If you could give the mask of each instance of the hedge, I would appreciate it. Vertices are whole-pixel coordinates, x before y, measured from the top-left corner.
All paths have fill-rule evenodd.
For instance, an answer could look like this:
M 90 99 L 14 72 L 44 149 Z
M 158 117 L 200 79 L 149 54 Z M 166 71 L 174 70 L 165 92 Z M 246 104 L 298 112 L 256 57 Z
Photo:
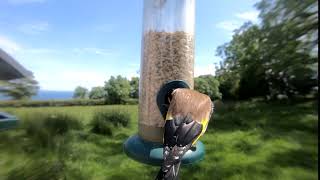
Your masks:
M 105 100 L 101 100 L 81 99 L 74 99 L 72 100 L 54 100 L 40 101 L 28 100 L 30 101 L 22 100 L 18 100 L 4 101 L 0 101 L 0 107 L 34 107 L 53 106 L 86 106 L 91 105 L 89 106 L 98 105 L 104 105 L 106 104 Z

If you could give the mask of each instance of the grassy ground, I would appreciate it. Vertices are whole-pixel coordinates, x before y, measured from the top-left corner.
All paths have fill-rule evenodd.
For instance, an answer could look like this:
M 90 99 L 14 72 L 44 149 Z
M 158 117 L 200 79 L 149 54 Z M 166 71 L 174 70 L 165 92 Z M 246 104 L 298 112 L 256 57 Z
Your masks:
M 316 102 L 309 102 L 290 104 L 280 104 L 274 103 L 270 104 L 254 102 L 242 102 L 240 103 L 217 104 L 217 108 L 207 132 L 200 140 L 206 145 L 206 154 L 204 160 L 194 165 L 182 167 L 181 179 L 295 179 L 318 179 L 318 114 Z M 123 153 L 122 144 L 129 136 L 137 132 L 137 106 L 65 107 L 31 108 L 4 108 L 0 110 L 17 115 L 23 121 L 35 117 L 40 113 L 46 113 L 59 112 L 69 114 L 78 119 L 85 125 L 83 131 L 75 130 L 55 140 L 55 146 L 51 148 L 37 146 L 22 128 L 15 130 L 0 132 L 0 179 L 46 179 L 146 179 L 154 179 L 159 168 L 141 164 L 130 159 Z M 94 134 L 89 131 L 89 126 L 93 113 L 98 109 L 111 109 L 119 109 L 130 112 L 132 119 L 128 128 L 121 128 L 111 137 Z

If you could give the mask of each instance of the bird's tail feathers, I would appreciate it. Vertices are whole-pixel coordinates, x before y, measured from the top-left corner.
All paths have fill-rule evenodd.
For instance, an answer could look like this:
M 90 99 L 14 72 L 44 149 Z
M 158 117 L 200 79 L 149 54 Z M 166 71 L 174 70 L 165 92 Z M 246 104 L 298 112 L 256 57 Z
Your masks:
M 157 176 L 155 180 L 178 180 L 179 171 L 181 162 L 180 162 L 176 164 L 171 166 L 172 167 L 168 168 L 167 169 L 162 167 L 159 171 Z

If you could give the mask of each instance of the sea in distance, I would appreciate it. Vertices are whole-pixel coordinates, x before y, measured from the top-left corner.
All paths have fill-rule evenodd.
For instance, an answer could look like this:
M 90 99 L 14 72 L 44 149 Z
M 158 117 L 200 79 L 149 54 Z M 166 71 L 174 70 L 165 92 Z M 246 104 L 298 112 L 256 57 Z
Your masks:
M 72 99 L 73 93 L 73 91 L 59 91 L 43 90 L 39 90 L 37 94 L 30 99 L 35 100 L 65 100 Z M 10 98 L 8 97 L 6 97 L 0 94 L 0 100 L 10 100 Z

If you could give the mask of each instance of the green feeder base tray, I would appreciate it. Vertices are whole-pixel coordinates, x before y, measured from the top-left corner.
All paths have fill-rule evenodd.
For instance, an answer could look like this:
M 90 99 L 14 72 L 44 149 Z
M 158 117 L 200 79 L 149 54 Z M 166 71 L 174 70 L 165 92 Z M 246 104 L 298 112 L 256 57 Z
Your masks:
M 163 161 L 163 147 L 161 143 L 157 143 L 146 141 L 141 138 L 137 135 L 135 135 L 130 137 L 125 141 L 124 146 L 124 150 L 127 155 L 133 159 L 142 163 L 148 164 L 150 165 L 161 166 L 161 165 Z M 202 142 L 198 141 L 197 141 L 195 150 L 190 150 L 186 152 L 182 159 L 182 164 L 185 165 L 192 164 L 197 162 L 203 159 L 205 152 L 204 144 Z
M 0 112 L 0 131 L 14 128 L 16 127 L 18 123 L 18 119 L 14 116 L 6 113 Z

